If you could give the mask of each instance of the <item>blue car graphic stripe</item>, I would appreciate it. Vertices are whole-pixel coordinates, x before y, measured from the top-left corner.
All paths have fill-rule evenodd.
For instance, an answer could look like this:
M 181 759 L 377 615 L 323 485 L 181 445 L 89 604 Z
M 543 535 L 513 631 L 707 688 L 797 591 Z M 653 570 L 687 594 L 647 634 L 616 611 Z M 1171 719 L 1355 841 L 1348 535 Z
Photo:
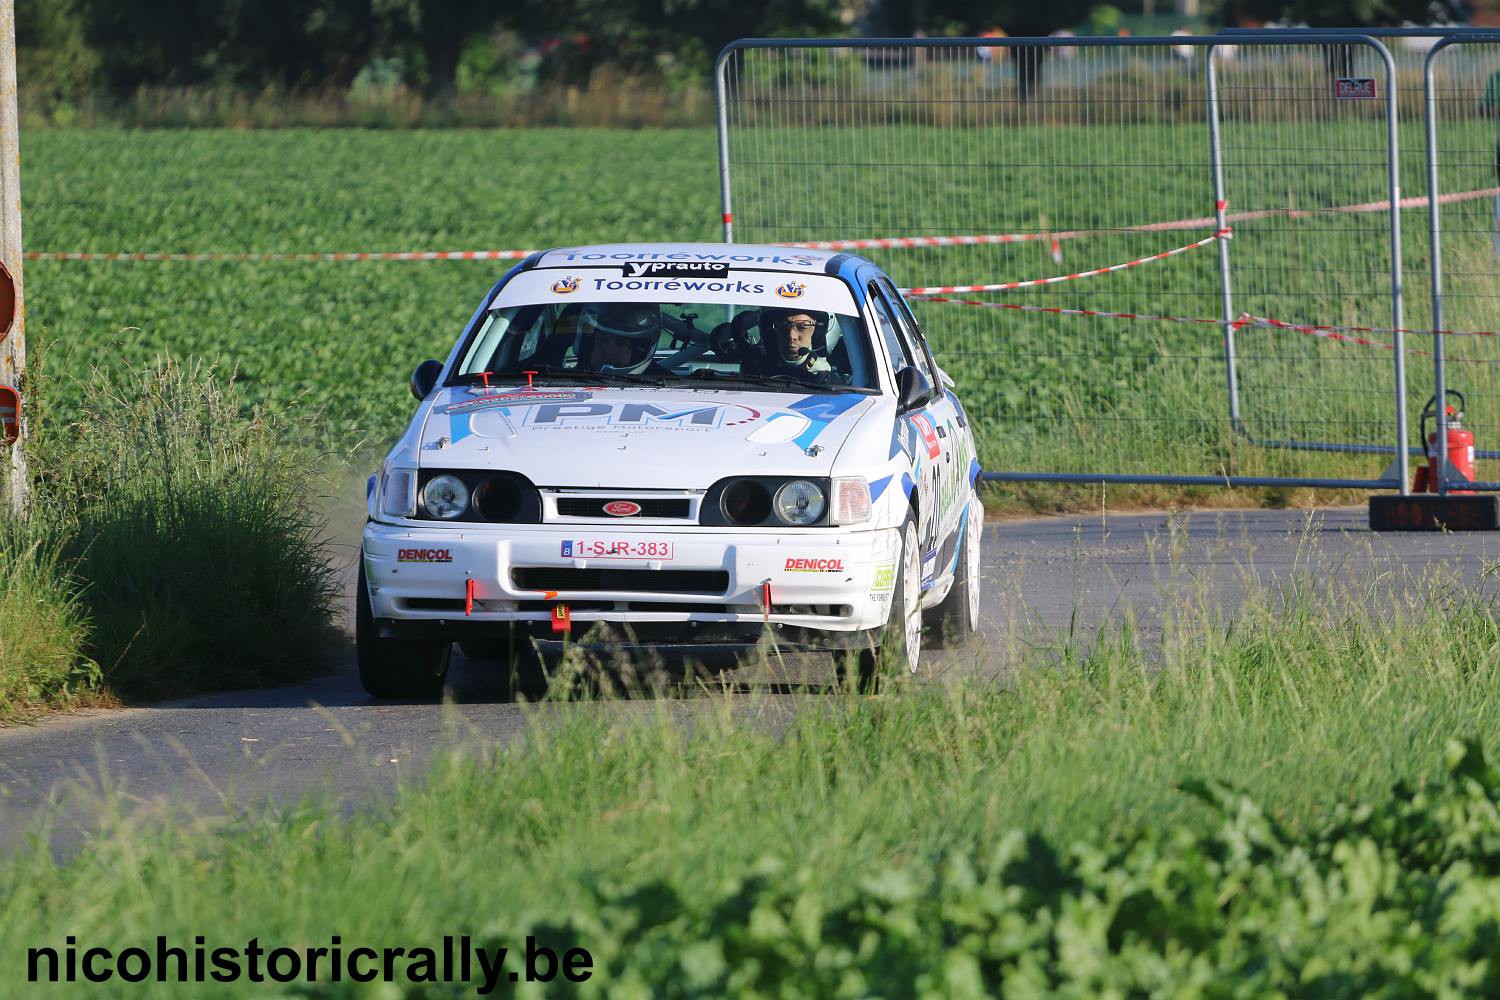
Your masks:
M 954 546 L 954 555 L 945 572 L 955 572 L 958 559 L 961 552 L 970 508 L 966 506 L 961 516 L 960 523 L 956 532 L 956 542 Z
M 807 396 L 791 404 L 788 409 L 801 415 L 809 421 L 809 426 L 793 441 L 797 446 L 805 449 L 813 444 L 826 427 L 844 413 L 859 403 L 864 397 L 858 394 Z

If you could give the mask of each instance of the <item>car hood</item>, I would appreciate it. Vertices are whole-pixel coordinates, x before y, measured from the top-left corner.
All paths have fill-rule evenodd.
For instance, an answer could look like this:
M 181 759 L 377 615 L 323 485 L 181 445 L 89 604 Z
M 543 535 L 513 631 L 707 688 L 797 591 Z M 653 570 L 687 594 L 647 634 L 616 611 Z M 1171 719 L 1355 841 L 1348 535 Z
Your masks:
M 428 408 L 420 439 L 420 463 L 423 468 L 503 469 L 522 473 L 539 486 L 705 489 L 726 475 L 829 475 L 838 451 L 864 413 L 873 405 L 873 397 L 859 393 L 781 393 L 680 389 L 567 387 L 534 389 L 461 387 L 443 388 Z

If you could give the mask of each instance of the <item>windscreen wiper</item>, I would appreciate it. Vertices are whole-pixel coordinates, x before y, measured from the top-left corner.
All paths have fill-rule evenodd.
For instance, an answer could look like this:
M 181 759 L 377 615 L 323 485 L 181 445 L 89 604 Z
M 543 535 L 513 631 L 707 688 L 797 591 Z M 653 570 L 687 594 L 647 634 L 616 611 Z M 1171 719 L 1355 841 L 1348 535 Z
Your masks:
M 786 374 L 724 373 L 709 369 L 699 369 L 690 374 L 687 378 L 720 381 L 729 381 L 752 384 L 760 384 L 773 383 L 829 392 L 854 392 L 870 394 L 876 391 L 862 387 L 823 383 Z
M 660 387 L 665 386 L 666 380 L 661 376 L 642 373 L 612 373 L 584 372 L 579 374 L 579 378 L 608 385 L 614 383 Z

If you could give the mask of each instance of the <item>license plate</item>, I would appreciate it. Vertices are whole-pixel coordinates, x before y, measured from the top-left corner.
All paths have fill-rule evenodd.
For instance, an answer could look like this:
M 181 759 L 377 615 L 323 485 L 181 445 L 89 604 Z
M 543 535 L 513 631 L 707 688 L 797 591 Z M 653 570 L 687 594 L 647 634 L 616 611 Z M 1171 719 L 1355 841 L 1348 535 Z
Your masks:
M 586 538 L 561 541 L 560 555 L 564 558 L 656 560 L 668 561 L 674 559 L 674 544 L 670 542 L 634 539 Z

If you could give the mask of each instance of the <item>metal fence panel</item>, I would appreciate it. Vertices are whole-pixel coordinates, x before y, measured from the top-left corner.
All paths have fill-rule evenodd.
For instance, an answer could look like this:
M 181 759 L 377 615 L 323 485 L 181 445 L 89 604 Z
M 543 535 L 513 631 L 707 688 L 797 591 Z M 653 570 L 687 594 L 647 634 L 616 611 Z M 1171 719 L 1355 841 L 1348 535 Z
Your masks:
M 1442 39 L 1428 53 L 1424 75 L 1428 152 L 1428 185 L 1436 195 L 1430 206 L 1432 327 L 1458 333 L 1424 338 L 1423 348 L 1431 348 L 1433 396 L 1441 399 L 1449 388 L 1461 392 L 1468 406 L 1462 424 L 1476 435 L 1476 489 L 1500 490 L 1500 335 L 1500 204 L 1500 34 L 1462 34 Z M 1445 413 L 1441 406 L 1426 429 L 1436 431 L 1441 452 L 1446 452 Z M 1470 488 L 1445 474 L 1442 488 Z M 1439 465 L 1447 470 L 1447 454 L 1438 454 Z
M 1322 323 L 1399 328 L 1400 290 L 1392 278 L 1395 166 L 1388 100 L 1394 78 L 1387 53 L 1370 38 L 1275 40 L 1241 37 L 1231 46 L 1209 39 L 737 42 L 720 58 L 720 118 L 727 236 L 741 242 L 877 241 L 856 246 L 909 288 L 984 287 L 919 296 L 918 311 L 944 367 L 957 379 L 979 431 L 984 466 L 1002 478 L 1391 485 L 1381 474 L 1401 435 L 1399 334 L 1350 336 L 1309 328 Z M 1217 102 L 1223 220 L 1215 190 L 1214 97 Z M 1228 223 L 1232 241 L 1214 238 Z

